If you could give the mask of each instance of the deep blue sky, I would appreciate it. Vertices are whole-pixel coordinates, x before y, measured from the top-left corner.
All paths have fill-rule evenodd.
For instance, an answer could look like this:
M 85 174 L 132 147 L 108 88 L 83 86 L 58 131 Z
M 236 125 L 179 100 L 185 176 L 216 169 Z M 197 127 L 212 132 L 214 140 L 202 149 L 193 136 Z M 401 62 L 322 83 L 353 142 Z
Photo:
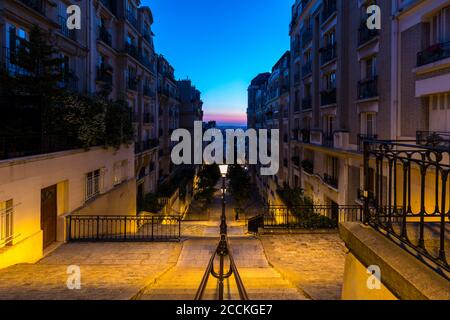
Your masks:
M 259 73 L 269 71 L 289 46 L 288 28 L 290 20 L 291 6 L 295 0 L 229 0 L 225 1 L 203 0 L 143 0 L 142 5 L 150 6 L 154 17 L 153 31 L 155 35 L 155 43 L 156 51 L 164 55 L 175 68 L 176 77 L 184 79 L 188 76 L 202 93 L 206 119 L 214 118 L 222 122 L 231 122 L 230 118 L 237 118 L 245 122 L 245 112 L 247 105 L 247 88 L 251 79 Z

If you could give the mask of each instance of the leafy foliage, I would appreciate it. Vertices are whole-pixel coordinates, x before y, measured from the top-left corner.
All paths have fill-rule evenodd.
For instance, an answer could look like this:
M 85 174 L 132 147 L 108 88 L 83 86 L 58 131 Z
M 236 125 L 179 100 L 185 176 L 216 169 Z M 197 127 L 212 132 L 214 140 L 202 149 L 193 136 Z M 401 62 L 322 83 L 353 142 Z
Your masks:
M 221 176 L 219 167 L 216 163 L 211 165 L 204 165 L 200 171 L 198 175 L 199 179 L 198 188 L 199 189 L 195 197 L 198 200 L 203 200 L 209 203 L 211 202 L 214 194 L 216 190 L 215 187 Z
M 235 165 L 230 167 L 228 174 L 229 181 L 230 185 L 231 193 L 237 202 L 239 207 L 243 207 L 246 202 L 250 199 L 251 195 L 251 187 L 250 178 L 246 170 L 242 166 L 238 165 Z

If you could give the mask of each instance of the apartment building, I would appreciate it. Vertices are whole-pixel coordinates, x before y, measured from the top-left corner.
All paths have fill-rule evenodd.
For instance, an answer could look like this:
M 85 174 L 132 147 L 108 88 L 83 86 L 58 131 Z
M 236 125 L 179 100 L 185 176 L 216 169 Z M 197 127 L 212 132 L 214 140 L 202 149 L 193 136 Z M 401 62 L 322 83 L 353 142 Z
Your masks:
M 174 130 L 180 127 L 180 95 L 177 82 L 175 79 L 174 69 L 163 55 L 159 55 L 157 62 L 157 83 L 159 110 L 159 133 L 160 148 L 159 151 L 159 180 L 161 184 L 168 179 L 175 169 L 171 160 L 171 151 L 176 142 L 171 142 L 171 136 Z
M 291 186 L 300 187 L 318 204 L 337 205 L 354 204 L 358 199 L 358 191 L 363 182 L 362 173 L 362 139 L 396 139 L 390 120 L 392 116 L 391 99 L 391 54 L 392 36 L 390 17 L 391 1 L 376 1 L 381 10 L 381 30 L 371 30 L 367 28 L 367 7 L 376 3 L 372 1 L 344 1 L 334 0 L 312 1 L 296 1 L 292 9 L 293 14 L 290 28 L 293 76 L 290 126 L 292 135 L 291 148 L 293 155 L 290 166 Z
M 248 120 L 248 127 L 256 129 L 278 129 L 280 138 L 279 152 L 280 158 L 280 166 L 278 174 L 273 176 L 260 176 L 254 172 L 253 179 L 257 186 L 260 194 L 265 201 L 275 204 L 280 202 L 277 192 L 283 185 L 289 181 L 289 156 L 290 152 L 289 147 L 289 119 L 290 97 L 290 52 L 286 51 L 273 67 L 271 73 L 262 73 L 252 80 L 251 84 L 248 89 L 248 108 L 247 112 Z
M 2 148 L 0 152 L 0 268 L 18 263 L 35 262 L 41 258 L 45 250 L 66 239 L 65 217 L 72 214 L 90 215 L 95 214 L 116 214 L 136 215 L 136 185 L 134 170 L 134 145 L 122 145 L 119 149 L 111 148 L 95 147 L 85 150 L 51 137 L 44 140 L 39 132 L 34 136 L 28 133 L 2 136 Z M 97 85 L 95 63 L 92 59 L 99 52 L 103 52 L 102 43 L 98 43 L 98 50 L 91 48 L 90 23 L 82 24 L 82 30 L 68 30 L 66 26 L 66 7 L 71 4 L 79 5 L 84 16 L 93 8 L 87 7 L 87 2 L 63 1 L 56 1 L 51 5 L 46 1 L 20 1 L 10 0 L 0 2 L 0 43 L 1 51 L 0 62 L 3 70 L 10 74 L 24 74 L 25 70 L 17 63 L 17 52 L 29 41 L 30 31 L 34 24 L 51 34 L 48 40 L 52 46 L 58 49 L 58 56 L 62 58 L 64 70 L 70 70 L 77 78 L 68 78 L 60 84 L 67 89 L 83 93 L 95 93 L 101 88 Z M 35 101 L 27 101 L 23 108 L 23 119 L 41 119 L 30 106 Z M 2 110 L 13 106 L 2 99 Z M 11 118 L 5 118 L 5 124 L 10 124 Z

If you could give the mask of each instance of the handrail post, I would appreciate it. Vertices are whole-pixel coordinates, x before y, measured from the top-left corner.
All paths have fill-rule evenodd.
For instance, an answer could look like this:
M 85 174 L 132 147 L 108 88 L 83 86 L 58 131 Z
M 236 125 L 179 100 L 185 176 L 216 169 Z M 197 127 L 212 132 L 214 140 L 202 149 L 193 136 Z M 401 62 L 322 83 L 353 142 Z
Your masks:
M 99 230 L 100 216 L 97 216 L 97 220 L 96 233 L 96 239 L 98 242 L 99 238 Z

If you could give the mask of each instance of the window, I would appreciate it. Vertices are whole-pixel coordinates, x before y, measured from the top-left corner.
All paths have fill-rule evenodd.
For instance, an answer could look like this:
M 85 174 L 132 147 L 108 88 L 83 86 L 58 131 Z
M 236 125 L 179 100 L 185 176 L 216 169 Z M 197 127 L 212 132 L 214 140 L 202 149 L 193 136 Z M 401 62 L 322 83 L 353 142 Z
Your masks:
M 86 174 L 86 194 L 85 199 L 88 200 L 100 194 L 100 184 L 101 170 L 99 169 L 94 171 L 93 171 Z
M 325 132 L 327 135 L 331 135 L 333 134 L 334 126 L 334 116 L 326 115 L 324 121 L 325 119 Z
M 369 114 L 366 115 L 366 134 L 369 135 L 373 135 L 375 134 L 375 130 L 374 125 L 375 127 L 374 118 L 374 114 L 369 113 Z
M 324 76 L 324 80 L 325 90 L 329 91 L 335 89 L 336 87 L 336 73 L 334 72 L 330 72 L 332 73 L 327 74 Z
M 376 57 L 374 56 L 365 60 L 365 71 L 363 75 L 363 79 L 372 79 L 377 76 L 376 63 L 377 65 Z
M 431 45 L 445 42 L 450 41 L 450 6 L 440 10 L 436 15 L 431 18 L 430 25 L 431 23 L 430 30 L 430 39 Z
M 0 203 L 0 247 L 7 246 L 12 244 L 13 236 L 13 199 L 1 202 Z
M 339 171 L 338 173 L 339 165 L 339 159 L 335 157 L 328 157 L 327 160 L 327 172 L 329 176 L 335 179 L 339 178 L 338 177 Z
M 122 160 L 124 161 L 119 161 L 115 162 L 114 167 L 113 185 L 116 186 L 120 184 L 127 179 L 127 169 L 128 161 L 126 160 Z

